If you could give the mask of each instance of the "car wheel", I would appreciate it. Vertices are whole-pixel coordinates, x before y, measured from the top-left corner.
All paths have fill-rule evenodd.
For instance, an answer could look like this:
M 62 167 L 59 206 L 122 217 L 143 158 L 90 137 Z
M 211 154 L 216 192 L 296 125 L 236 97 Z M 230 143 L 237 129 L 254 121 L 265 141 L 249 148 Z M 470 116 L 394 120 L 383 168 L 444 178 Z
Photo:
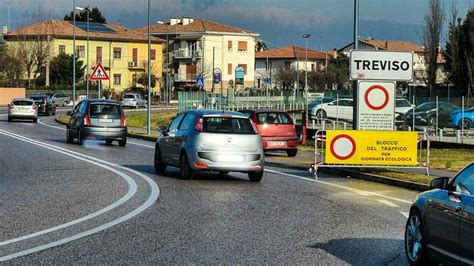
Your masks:
M 12 118 L 8 117 L 8 122 L 12 122 Z
M 288 150 L 286 151 L 289 158 L 290 157 L 295 157 L 297 154 L 298 150 L 296 149 L 291 149 L 293 150 Z
M 256 172 L 250 172 L 249 171 L 248 176 L 251 182 L 260 182 L 263 176 L 263 169 L 262 171 Z
M 406 226 L 405 231 L 405 252 L 410 265 L 424 265 L 429 263 L 429 259 L 427 255 L 425 239 L 424 240 L 422 222 L 420 213 L 416 210 L 411 210 Z
M 48 116 L 52 116 L 52 111 L 50 110 L 48 110 L 46 115 Z
M 78 143 L 79 145 L 83 145 L 84 142 L 82 134 L 80 130 L 78 130 L 77 135 Z
M 33 121 L 33 123 L 37 123 L 37 118 L 35 118 L 31 121 Z
M 325 119 L 327 118 L 327 114 L 325 110 L 321 110 L 321 109 L 316 112 L 316 117 L 319 119 Z
M 181 156 L 180 161 L 180 177 L 183 179 L 189 180 L 190 179 L 193 177 L 193 170 L 190 168 L 189 163 L 187 157 L 185 153 L 184 152 Z
M 106 140 L 105 143 L 106 141 L 106 145 L 111 145 L 113 141 L 111 140 Z
M 158 146 L 156 146 L 155 149 L 154 160 L 154 164 L 155 172 L 158 174 L 164 173 L 166 169 L 167 165 L 162 161 L 161 153 Z
M 139 109 L 139 105 L 138 102 L 135 106 L 135 109 Z
M 120 140 L 119 141 L 119 146 L 123 147 L 126 146 L 127 140 L 125 137 L 124 139 Z
M 73 143 L 74 139 L 71 135 L 70 130 L 68 127 L 67 130 L 66 137 L 67 143 Z
M 68 102 L 66 101 L 64 101 L 62 105 L 64 107 L 68 105 Z
M 463 119 L 465 120 L 461 120 L 458 124 L 458 129 L 462 129 L 463 126 L 465 127 L 463 129 L 471 129 L 472 127 L 472 122 L 468 119 Z

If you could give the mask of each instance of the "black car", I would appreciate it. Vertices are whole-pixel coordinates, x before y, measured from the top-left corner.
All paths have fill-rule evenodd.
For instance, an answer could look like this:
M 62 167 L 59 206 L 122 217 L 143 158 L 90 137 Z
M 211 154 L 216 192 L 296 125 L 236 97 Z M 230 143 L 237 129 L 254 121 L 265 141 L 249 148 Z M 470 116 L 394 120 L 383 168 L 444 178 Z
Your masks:
M 436 126 L 436 110 L 438 110 L 438 125 L 437 123 L 438 128 L 448 127 L 449 123 L 449 118 L 450 113 L 458 108 L 457 106 L 451 103 L 445 102 L 438 102 L 438 109 L 437 108 L 436 102 L 425 102 L 415 107 L 414 111 L 415 113 L 415 126 Z M 403 119 L 406 125 L 411 126 L 413 123 L 413 108 L 403 115 Z M 396 120 L 401 120 L 401 117 L 397 117 Z
M 37 105 L 38 109 L 38 114 L 49 115 L 47 116 L 55 115 L 56 113 L 56 106 L 52 99 L 47 95 L 35 95 L 31 97 L 30 97 L 35 103 Z
M 474 265 L 474 243 L 473 239 L 474 233 L 474 163 L 471 163 L 453 178 L 441 177 L 432 180 L 430 186 L 432 190 L 419 194 L 415 200 L 411 208 L 405 231 L 405 249 L 408 260 L 411 265 L 425 265 L 430 264 L 433 260 L 450 264 L 465 264 Z
M 108 145 L 117 140 L 120 146 L 125 146 L 127 141 L 127 130 L 125 114 L 124 115 L 123 109 L 119 102 L 111 100 L 103 100 L 97 99 L 95 100 L 83 100 L 77 105 L 74 111 L 69 111 L 68 114 L 72 116 L 67 126 L 66 138 L 68 143 L 72 143 L 76 137 L 79 144 L 83 144 L 84 140 L 88 139 L 105 140 Z

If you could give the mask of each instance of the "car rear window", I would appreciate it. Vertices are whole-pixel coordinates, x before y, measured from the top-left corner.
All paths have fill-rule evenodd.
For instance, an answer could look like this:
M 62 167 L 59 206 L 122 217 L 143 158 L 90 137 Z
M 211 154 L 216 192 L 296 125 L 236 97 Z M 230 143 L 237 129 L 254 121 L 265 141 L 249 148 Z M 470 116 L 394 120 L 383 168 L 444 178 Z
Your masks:
M 293 124 L 293 123 L 291 119 L 286 113 L 274 112 L 267 112 L 263 113 L 259 113 L 257 116 L 257 123 L 260 124 Z
M 122 113 L 119 105 L 115 104 L 94 104 L 94 103 L 90 105 L 90 114 L 91 118 L 96 118 L 105 116 L 112 117 L 121 117 Z
M 133 99 L 136 97 L 133 95 L 124 95 L 123 98 L 126 99 Z
M 401 100 L 396 100 L 396 107 L 411 107 L 411 103 L 408 101 L 404 99 L 399 99 Z
M 33 99 L 35 101 L 44 101 L 42 100 L 46 97 L 38 96 L 34 96 L 30 98 Z
M 256 133 L 249 119 L 248 118 L 226 117 L 203 117 L 203 132 L 211 133 L 234 134 L 256 134 Z
M 34 103 L 30 101 L 25 101 L 19 100 L 17 101 L 13 101 L 13 105 L 22 106 L 30 106 Z

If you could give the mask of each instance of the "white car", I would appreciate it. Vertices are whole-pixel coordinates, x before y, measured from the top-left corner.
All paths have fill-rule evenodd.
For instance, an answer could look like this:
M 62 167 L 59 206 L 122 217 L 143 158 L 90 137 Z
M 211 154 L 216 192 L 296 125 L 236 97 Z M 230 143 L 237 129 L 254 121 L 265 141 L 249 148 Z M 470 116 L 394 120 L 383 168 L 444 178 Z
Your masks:
M 327 118 L 336 119 L 340 119 L 349 121 L 353 121 L 353 99 L 338 99 L 327 103 L 319 104 L 313 107 L 311 111 L 311 115 L 313 119 L 323 119 Z
M 8 106 L 8 122 L 12 122 L 14 118 L 15 119 L 27 119 L 31 120 L 35 123 L 37 122 L 38 112 L 38 108 L 34 101 L 35 100 L 23 98 L 16 98 L 12 100 L 12 101 Z
M 141 94 L 135 93 L 127 93 L 123 95 L 122 99 L 121 104 L 124 108 L 126 107 L 133 108 L 137 108 L 141 107 L 146 108 L 147 106 L 147 101 Z
M 395 108 L 395 112 L 398 114 L 404 114 L 413 108 L 413 106 L 407 99 L 403 98 L 398 98 L 397 100 L 396 98 Z

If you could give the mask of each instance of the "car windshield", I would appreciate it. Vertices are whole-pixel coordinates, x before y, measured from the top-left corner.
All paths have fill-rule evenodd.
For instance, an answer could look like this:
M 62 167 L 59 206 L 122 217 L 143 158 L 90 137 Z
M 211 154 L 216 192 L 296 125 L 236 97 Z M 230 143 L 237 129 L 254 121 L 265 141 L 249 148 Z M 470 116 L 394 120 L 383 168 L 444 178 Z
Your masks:
M 286 113 L 274 112 L 268 112 L 266 113 L 260 113 L 258 114 L 257 123 L 260 124 L 293 124 L 291 119 Z
M 136 97 L 133 95 L 127 95 L 127 94 L 123 96 L 123 99 L 133 99 Z
M 411 107 L 411 103 L 408 100 L 404 99 L 397 99 L 396 102 L 396 107 Z
M 424 111 L 430 110 L 435 108 L 435 103 L 427 102 L 426 103 L 422 103 L 422 104 L 416 107 L 415 108 L 415 112 Z
M 96 118 L 105 116 L 112 117 L 121 117 L 122 111 L 121 113 L 120 106 L 116 104 L 97 104 L 93 103 L 90 107 L 90 114 L 91 118 Z
M 203 132 L 212 133 L 237 134 L 256 134 L 252 125 L 248 118 L 242 118 L 222 116 L 223 117 L 203 117 Z
M 24 100 L 15 100 L 17 101 L 13 101 L 13 105 L 22 106 L 30 106 L 34 103 L 33 102 Z
M 32 96 L 31 99 L 32 99 L 36 102 L 42 102 L 45 98 L 46 97 L 40 96 Z

